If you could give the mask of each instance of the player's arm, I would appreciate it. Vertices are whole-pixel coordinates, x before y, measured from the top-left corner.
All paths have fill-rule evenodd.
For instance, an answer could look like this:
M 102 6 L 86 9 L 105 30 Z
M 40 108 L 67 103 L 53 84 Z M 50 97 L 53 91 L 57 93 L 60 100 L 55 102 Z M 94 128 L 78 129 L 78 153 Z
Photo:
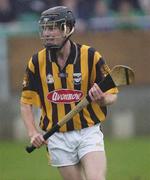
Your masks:
M 42 146 L 42 144 L 46 143 L 44 139 L 43 138 L 42 134 L 38 132 L 38 131 L 35 124 L 34 116 L 32 108 L 32 105 L 23 103 L 21 101 L 21 112 L 22 118 L 26 127 L 28 132 L 28 136 L 30 137 L 31 143 L 33 145 L 38 148 Z
M 94 83 L 89 91 L 89 95 L 93 101 L 97 102 L 100 106 L 105 106 L 113 104 L 116 100 L 117 99 L 117 95 L 118 91 L 117 88 L 113 88 L 105 92 L 103 92 L 97 84 L 98 83 L 102 81 L 110 72 L 110 69 L 103 58 L 102 57 L 98 52 L 95 52 L 95 57 L 94 61 L 95 66 L 93 72 L 95 78 L 94 81 L 93 79 Z
M 28 136 L 31 137 L 38 132 L 37 131 L 35 124 L 34 117 L 32 110 L 32 105 L 26 104 L 21 102 L 21 113 L 23 120 L 28 132 Z

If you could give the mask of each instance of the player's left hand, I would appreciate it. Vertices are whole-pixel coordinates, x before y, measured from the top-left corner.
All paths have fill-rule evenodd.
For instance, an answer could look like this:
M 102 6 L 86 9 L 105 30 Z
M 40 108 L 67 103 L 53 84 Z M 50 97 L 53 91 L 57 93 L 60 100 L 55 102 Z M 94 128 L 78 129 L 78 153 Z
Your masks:
M 94 83 L 94 84 L 90 90 L 89 91 L 89 95 L 92 101 L 96 102 L 101 105 L 103 105 L 101 106 L 105 105 L 105 93 L 102 92 L 102 91 L 96 83 Z

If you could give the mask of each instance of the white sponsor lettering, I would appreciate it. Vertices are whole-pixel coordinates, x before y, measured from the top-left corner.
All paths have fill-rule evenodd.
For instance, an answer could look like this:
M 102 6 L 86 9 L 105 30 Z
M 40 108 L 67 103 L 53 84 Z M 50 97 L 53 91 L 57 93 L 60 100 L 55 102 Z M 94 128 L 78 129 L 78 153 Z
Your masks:
M 76 102 L 80 101 L 83 96 L 83 92 L 79 90 L 63 89 L 58 89 L 60 90 L 55 90 L 48 93 L 47 97 L 50 102 L 57 103 L 62 103 L 67 104 L 72 102 Z
M 69 101 L 73 100 L 77 101 L 80 100 L 80 99 L 82 95 L 81 93 L 69 94 L 60 94 L 56 92 L 54 92 L 52 96 L 52 101 L 64 101 L 68 100 L 66 101 L 70 100 Z

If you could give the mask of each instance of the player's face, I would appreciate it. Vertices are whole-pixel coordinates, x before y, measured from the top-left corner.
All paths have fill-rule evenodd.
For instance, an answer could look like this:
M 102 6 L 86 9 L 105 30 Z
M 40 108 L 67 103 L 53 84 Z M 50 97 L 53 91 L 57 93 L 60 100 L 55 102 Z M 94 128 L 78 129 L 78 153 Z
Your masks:
M 44 41 L 44 44 L 47 45 L 59 45 L 57 46 L 61 45 L 65 37 L 65 32 L 63 23 L 59 24 L 61 23 L 52 22 L 54 23 L 47 23 L 42 25 L 41 28 L 41 39 L 45 40 Z

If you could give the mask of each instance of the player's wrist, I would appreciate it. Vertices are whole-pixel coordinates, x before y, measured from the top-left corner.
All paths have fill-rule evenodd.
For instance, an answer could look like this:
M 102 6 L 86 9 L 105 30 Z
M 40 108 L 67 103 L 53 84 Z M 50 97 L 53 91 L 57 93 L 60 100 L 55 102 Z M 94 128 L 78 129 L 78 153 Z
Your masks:
M 38 130 L 33 130 L 28 132 L 28 136 L 31 138 L 40 132 L 36 131 Z
M 106 106 L 107 104 L 105 98 L 101 98 L 103 99 L 97 100 L 97 102 L 99 105 L 100 106 Z
M 114 103 L 116 101 L 117 97 L 117 95 L 115 94 L 109 94 L 105 93 L 105 95 L 101 102 L 101 105 L 104 106 L 110 105 Z

